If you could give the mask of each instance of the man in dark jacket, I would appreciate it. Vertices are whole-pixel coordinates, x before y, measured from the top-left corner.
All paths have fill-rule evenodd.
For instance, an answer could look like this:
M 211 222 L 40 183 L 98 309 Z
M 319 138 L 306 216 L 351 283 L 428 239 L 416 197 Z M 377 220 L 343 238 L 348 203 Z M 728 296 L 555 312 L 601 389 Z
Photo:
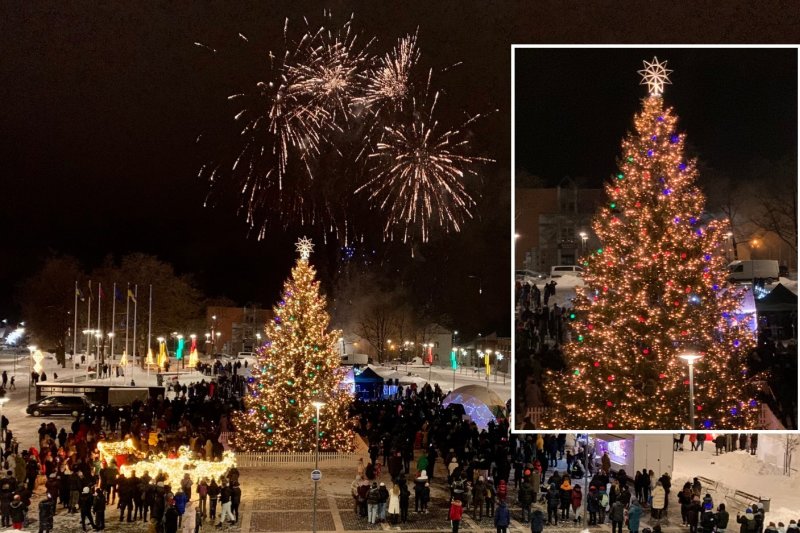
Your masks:
M 232 481 L 231 484 L 231 512 L 234 518 L 234 523 L 239 522 L 239 508 L 241 501 L 241 490 L 240 485 L 238 481 Z
M 622 529 L 623 523 L 625 516 L 625 508 L 623 503 L 619 500 L 616 500 L 611 506 L 609 514 L 609 518 L 611 522 L 612 526 L 612 533 L 622 533 Z
M 89 486 L 84 487 L 79 497 L 79 504 L 81 520 L 81 524 L 83 531 L 87 531 L 86 526 L 86 520 L 88 519 L 90 525 L 93 529 L 97 528 L 92 516 L 93 498 Z
M 101 488 L 97 488 L 93 504 L 93 509 L 95 513 L 95 517 L 96 529 L 101 530 L 105 529 L 105 517 L 106 501 L 104 492 Z
M 133 485 L 132 480 L 120 474 L 117 479 L 117 491 L 119 498 L 120 518 L 120 522 L 123 522 L 125 518 L 125 513 L 127 509 L 127 522 L 132 522 L 133 500 L 133 495 L 134 487 L 139 485 Z
M 724 503 L 719 503 L 718 510 L 715 516 L 715 520 L 718 533 L 724 533 L 728 525 L 729 519 L 729 514 L 726 510 L 726 507 Z
M 176 533 L 178 528 L 178 519 L 179 515 L 178 511 L 174 505 L 170 505 L 165 511 L 164 516 L 164 533 Z
M 111 459 L 110 463 L 100 471 L 101 485 L 105 493 L 105 500 L 113 505 L 117 496 L 117 490 L 116 485 L 119 472 L 114 459 Z
M 557 488 L 555 483 L 551 483 L 546 495 L 548 514 L 547 524 L 558 526 L 558 510 L 560 502 L 560 492 Z
M 56 510 L 56 499 L 48 492 L 39 504 L 39 533 L 49 533 L 53 528 L 53 520 Z
M 528 481 L 522 481 L 518 494 L 518 500 L 522 510 L 522 522 L 525 523 L 530 519 L 530 507 L 533 501 L 534 495 L 533 489 Z
M 0 514 L 2 518 L 1 526 L 5 527 L 11 527 L 11 505 L 14 492 L 11 481 L 6 476 L 0 483 Z M 14 485 L 16 485 L 16 479 L 14 479 Z

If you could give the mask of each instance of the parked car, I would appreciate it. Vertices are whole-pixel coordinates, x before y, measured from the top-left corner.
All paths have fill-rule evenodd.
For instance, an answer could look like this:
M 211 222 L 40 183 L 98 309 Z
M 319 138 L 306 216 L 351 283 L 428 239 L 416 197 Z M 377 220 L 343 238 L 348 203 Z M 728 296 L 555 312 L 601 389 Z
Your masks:
M 70 415 L 75 417 L 88 410 L 92 409 L 94 405 L 85 395 L 75 395 L 61 394 L 48 396 L 37 402 L 30 404 L 25 411 L 29 414 L 36 417 L 54 415 Z
M 551 272 L 550 274 L 551 278 L 556 278 L 560 277 L 564 275 L 571 275 L 575 276 L 582 277 L 584 271 L 583 267 L 575 265 L 558 265 L 551 267 Z
M 254 352 L 242 351 L 244 352 L 239 352 L 236 357 L 237 358 L 241 358 L 252 357 L 256 356 Z
M 533 283 L 543 280 L 547 278 L 546 274 L 539 272 L 528 270 L 515 270 L 515 278 L 517 281 Z

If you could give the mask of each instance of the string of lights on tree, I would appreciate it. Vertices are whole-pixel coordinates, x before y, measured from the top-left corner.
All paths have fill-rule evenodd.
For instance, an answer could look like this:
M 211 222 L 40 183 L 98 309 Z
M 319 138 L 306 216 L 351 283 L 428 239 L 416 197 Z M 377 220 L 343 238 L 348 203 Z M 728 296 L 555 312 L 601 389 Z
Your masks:
M 315 270 L 308 260 L 314 246 L 309 239 L 303 238 L 296 244 L 300 256 L 283 288 L 282 300 L 273 308 L 274 318 L 265 328 L 266 343 L 257 350 L 257 362 L 251 372 L 245 404 L 245 410 L 234 417 L 236 431 L 233 442 L 238 451 L 311 452 L 316 447 L 316 409 L 313 402 L 323 402 L 320 412 L 319 437 L 321 450 L 349 451 L 353 449 L 353 433 L 348 411 L 352 399 L 348 391 L 340 386 L 347 372 L 340 365 L 340 356 L 336 347 L 342 332 L 328 330 L 330 318 L 326 310 L 327 302 L 320 292 Z
M 552 415 L 541 424 L 545 428 L 617 429 L 622 430 L 685 428 L 689 426 L 689 384 L 687 366 L 678 356 L 690 352 L 703 356 L 695 364 L 695 419 L 700 427 L 711 429 L 756 428 L 759 405 L 749 381 L 744 358 L 755 342 L 747 318 L 737 315 L 743 293 L 727 283 L 723 247 L 729 221 L 705 221 L 702 215 L 706 199 L 695 184 L 697 175 L 696 161 L 685 157 L 685 135 L 677 130 L 677 115 L 664 104 L 663 93 L 670 72 L 655 57 L 641 73 L 650 91 L 634 120 L 635 130 L 623 139 L 617 174 L 604 186 L 608 199 L 593 220 L 593 228 L 602 245 L 583 259 L 585 287 L 578 288 L 574 308 L 567 313 L 573 340 L 564 347 L 568 375 L 549 371 L 544 384 Z

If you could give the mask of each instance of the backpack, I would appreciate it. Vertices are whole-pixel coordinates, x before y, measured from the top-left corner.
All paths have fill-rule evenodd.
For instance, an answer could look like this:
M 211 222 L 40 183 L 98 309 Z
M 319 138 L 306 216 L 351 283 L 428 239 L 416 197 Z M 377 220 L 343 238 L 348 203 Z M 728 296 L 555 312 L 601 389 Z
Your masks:
M 609 499 L 607 494 L 603 494 L 600 498 L 600 502 L 601 506 L 605 508 L 608 507 Z

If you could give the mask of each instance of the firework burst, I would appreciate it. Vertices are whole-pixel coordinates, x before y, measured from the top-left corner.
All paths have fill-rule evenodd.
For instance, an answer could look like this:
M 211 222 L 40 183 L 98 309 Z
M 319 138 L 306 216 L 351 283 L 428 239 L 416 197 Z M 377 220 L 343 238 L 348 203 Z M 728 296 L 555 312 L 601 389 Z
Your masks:
M 284 24 L 284 48 L 281 54 L 270 54 L 265 74 L 253 89 L 230 95 L 238 136 L 231 151 L 223 149 L 220 159 L 203 165 L 199 174 L 210 182 L 209 198 L 216 189 L 224 193 L 227 184 L 235 183 L 240 201 L 239 210 L 262 239 L 271 223 L 314 225 L 345 239 L 360 232 L 359 216 L 364 216 L 355 193 L 364 192 L 369 200 L 363 208 L 378 211 L 384 216 L 383 239 L 427 240 L 433 227 L 459 232 L 475 204 L 465 185 L 465 176 L 475 173 L 476 163 L 488 160 L 470 156 L 462 128 L 445 130 L 432 118 L 440 93 L 435 94 L 431 104 L 418 106 L 412 79 L 421 55 L 415 34 L 401 38 L 382 56 L 367 51 L 375 44 L 353 30 L 353 16 L 334 31 L 321 27 L 311 31 L 307 21 L 297 40 L 288 38 L 289 23 Z M 421 102 L 429 102 L 430 75 Z M 216 54 L 217 50 L 200 43 L 196 44 Z
M 404 243 L 415 238 L 415 233 L 423 243 L 428 241 L 432 226 L 438 226 L 446 232 L 460 231 L 464 222 L 471 217 L 475 202 L 466 189 L 464 182 L 465 173 L 475 174 L 476 164 L 490 160 L 465 154 L 467 143 L 460 128 L 441 132 L 438 122 L 434 118 L 434 112 L 440 93 L 436 93 L 428 112 L 414 105 L 416 110 L 408 121 L 399 125 L 385 126 L 383 137 L 369 157 L 372 177 L 355 192 L 369 191 L 368 199 L 373 205 L 387 214 L 383 230 L 385 239 L 394 239 L 397 235 Z M 463 127 L 473 121 L 474 117 L 466 122 Z

